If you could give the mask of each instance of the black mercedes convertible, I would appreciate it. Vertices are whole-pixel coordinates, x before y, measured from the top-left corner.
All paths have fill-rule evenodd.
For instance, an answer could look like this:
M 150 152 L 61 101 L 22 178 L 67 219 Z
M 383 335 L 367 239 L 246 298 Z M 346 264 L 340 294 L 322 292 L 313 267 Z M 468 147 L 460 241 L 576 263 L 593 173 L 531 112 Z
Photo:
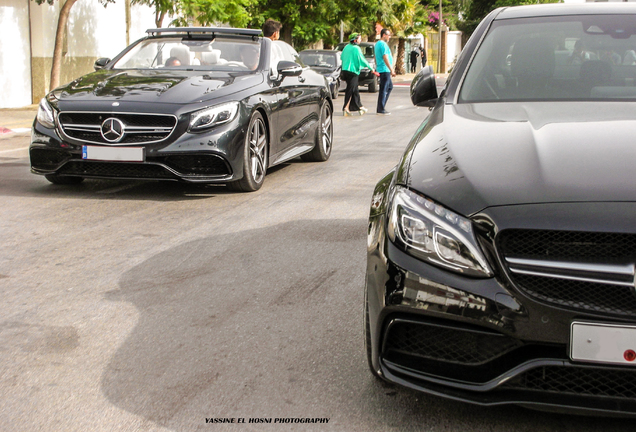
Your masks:
M 134 43 L 113 59 L 101 58 L 94 63 L 96 71 L 52 91 L 41 101 L 33 129 L 30 151 L 31 170 L 56 184 L 76 184 L 87 178 L 102 178 L 168 180 L 196 183 L 223 183 L 238 191 L 255 191 L 261 187 L 268 167 L 299 157 L 307 161 L 326 161 L 331 153 L 333 133 L 331 95 L 325 78 L 304 66 L 295 50 L 288 44 L 263 38 L 260 30 L 223 28 L 161 28 L 147 31 L 147 36 Z

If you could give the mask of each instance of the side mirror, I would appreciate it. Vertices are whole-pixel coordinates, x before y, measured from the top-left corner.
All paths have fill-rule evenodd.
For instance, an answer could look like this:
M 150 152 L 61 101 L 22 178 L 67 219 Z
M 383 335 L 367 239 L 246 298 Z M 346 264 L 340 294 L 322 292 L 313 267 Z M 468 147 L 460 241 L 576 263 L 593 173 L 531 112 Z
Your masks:
M 96 60 L 94 64 L 94 70 L 96 71 L 104 68 L 111 60 L 112 59 L 106 58 L 100 58 Z
M 436 86 L 435 75 L 431 66 L 426 66 L 416 75 L 411 84 L 410 91 L 410 95 L 412 103 L 417 106 L 433 107 L 438 99 L 437 87 Z
M 279 76 L 283 77 L 292 76 L 300 76 L 303 70 L 302 66 L 294 62 L 288 61 L 280 61 L 277 66 L 277 70 L 279 74 Z

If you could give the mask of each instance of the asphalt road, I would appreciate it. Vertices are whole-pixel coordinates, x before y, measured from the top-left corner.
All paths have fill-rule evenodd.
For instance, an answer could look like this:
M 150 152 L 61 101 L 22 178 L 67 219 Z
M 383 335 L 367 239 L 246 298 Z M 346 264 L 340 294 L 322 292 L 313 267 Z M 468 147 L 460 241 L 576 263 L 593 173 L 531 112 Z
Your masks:
M 388 104 L 393 116 L 341 117 L 342 97 L 336 100 L 335 143 L 331 159 L 324 164 L 292 163 L 271 170 L 261 191 L 250 194 L 229 193 L 223 188 L 149 182 L 87 181 L 76 187 L 53 186 L 41 177 L 30 174 L 26 150 L 28 136 L 0 140 L 0 290 L 0 431 L 191 431 L 195 430 L 400 431 L 564 431 L 633 430 L 633 422 L 539 413 L 516 407 L 480 408 L 381 384 L 368 373 L 363 347 L 362 316 L 366 221 L 373 184 L 392 168 L 428 110 L 410 106 L 407 87 L 396 87 Z M 328 418 L 327 424 L 248 424 L 249 418 Z M 245 418 L 245 424 L 207 424 L 206 418 Z M 363 103 L 374 112 L 376 95 L 363 93 Z

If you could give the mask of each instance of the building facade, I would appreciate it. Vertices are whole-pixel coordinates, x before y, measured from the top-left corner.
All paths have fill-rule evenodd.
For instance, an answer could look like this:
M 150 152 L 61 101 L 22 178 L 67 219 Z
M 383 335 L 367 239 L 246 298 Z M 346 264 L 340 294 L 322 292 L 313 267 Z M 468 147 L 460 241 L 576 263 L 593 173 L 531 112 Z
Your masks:
M 37 103 L 50 89 L 50 74 L 59 12 L 64 0 L 57 1 L 52 5 L 45 3 L 39 6 L 34 0 L 0 0 L 0 89 L 0 108 L 12 108 L 26 106 Z M 72 7 L 65 32 L 60 83 L 66 83 L 93 70 L 93 62 L 100 57 L 114 57 L 131 42 L 143 36 L 146 29 L 155 27 L 153 10 L 146 6 L 130 6 L 130 0 L 120 0 L 105 7 L 97 0 L 78 0 Z M 170 21 L 166 17 L 165 24 Z

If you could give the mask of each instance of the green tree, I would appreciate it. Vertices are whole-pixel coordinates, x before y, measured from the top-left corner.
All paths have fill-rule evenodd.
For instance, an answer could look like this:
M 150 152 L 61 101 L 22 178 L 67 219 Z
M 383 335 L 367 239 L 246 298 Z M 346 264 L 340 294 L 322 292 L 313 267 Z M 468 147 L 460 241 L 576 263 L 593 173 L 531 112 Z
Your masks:
M 176 15 L 177 4 L 175 0 L 131 0 L 131 4 L 134 5 L 139 4 L 148 6 L 155 10 L 155 24 L 157 28 L 161 28 L 163 25 L 163 21 L 166 15 Z
M 187 26 L 192 20 L 199 25 L 207 26 L 222 23 L 228 24 L 234 27 L 245 27 L 250 20 L 250 15 L 248 11 L 255 0 L 175 0 L 175 12 L 176 16 L 172 23 L 177 26 Z
M 404 63 L 406 39 L 408 36 L 422 31 L 425 26 L 422 21 L 417 21 L 421 18 L 424 9 L 418 0 L 386 0 L 382 2 L 377 15 L 377 21 L 384 26 L 392 30 L 394 36 L 398 38 L 398 49 L 395 61 L 396 74 L 405 74 Z
M 58 17 L 55 40 L 50 79 L 50 88 L 53 89 L 59 86 L 61 70 L 64 35 L 64 34 L 72 6 L 78 1 L 76 0 L 66 0 L 61 9 Z M 54 0 L 33 0 L 40 5 L 46 2 L 51 5 L 54 4 Z M 103 4 L 105 8 L 108 3 L 114 3 L 114 0 L 99 0 L 101 4 Z
M 277 20 L 282 23 L 281 39 L 297 47 L 302 48 L 321 39 L 328 38 L 333 29 L 339 22 L 339 14 L 342 4 L 334 0 L 302 0 L 298 1 L 282 0 L 256 0 L 249 10 L 251 16 L 250 25 L 255 28 L 261 28 L 262 24 L 269 18 Z

